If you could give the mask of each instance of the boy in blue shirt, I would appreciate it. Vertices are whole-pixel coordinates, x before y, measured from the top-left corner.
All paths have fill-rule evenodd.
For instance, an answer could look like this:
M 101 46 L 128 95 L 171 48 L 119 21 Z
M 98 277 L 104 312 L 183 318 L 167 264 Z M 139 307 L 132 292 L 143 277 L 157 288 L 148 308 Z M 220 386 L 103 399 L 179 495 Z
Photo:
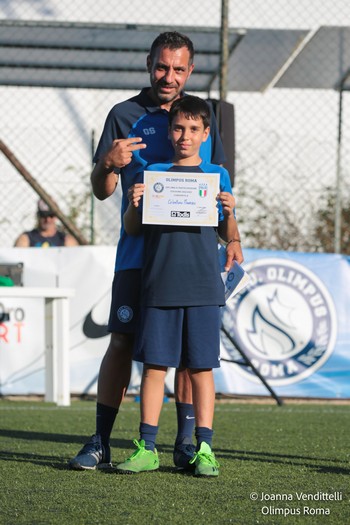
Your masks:
M 221 279 L 217 249 L 217 234 L 225 241 L 233 240 L 236 229 L 234 204 L 229 175 L 225 168 L 202 161 L 199 155 L 199 147 L 209 136 L 210 113 L 206 102 L 197 97 L 187 96 L 174 102 L 169 113 L 169 133 L 175 152 L 173 162 L 153 165 L 147 169 L 155 171 L 206 173 L 220 173 L 220 192 L 217 198 L 219 222 L 217 230 L 213 227 L 142 225 L 140 210 L 144 184 L 136 184 L 128 190 L 129 205 L 124 215 L 124 226 L 128 235 L 138 235 L 142 229 L 144 236 L 144 261 L 142 277 L 142 307 L 139 331 L 135 348 L 134 359 L 144 363 L 141 390 L 141 408 L 140 441 L 134 440 L 137 449 L 125 462 L 118 465 L 116 470 L 126 473 L 134 473 L 155 470 L 160 466 L 155 444 L 164 391 L 164 381 L 168 367 L 184 366 L 188 369 L 192 385 L 196 427 L 195 432 L 197 447 L 192 462 L 196 476 L 218 476 L 219 466 L 211 449 L 215 396 L 215 389 L 212 369 L 220 366 L 220 306 L 224 306 L 224 286 Z

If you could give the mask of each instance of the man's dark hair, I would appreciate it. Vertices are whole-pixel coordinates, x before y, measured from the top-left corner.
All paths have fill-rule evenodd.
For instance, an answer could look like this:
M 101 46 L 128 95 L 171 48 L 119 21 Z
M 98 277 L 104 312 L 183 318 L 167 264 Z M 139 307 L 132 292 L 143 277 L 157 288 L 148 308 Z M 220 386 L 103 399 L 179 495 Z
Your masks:
M 192 118 L 197 120 L 202 118 L 204 128 L 210 127 L 210 110 L 208 104 L 202 99 L 196 96 L 187 95 L 174 101 L 169 112 L 169 126 L 171 126 L 173 120 L 179 113 L 184 114 L 186 118 Z
M 181 49 L 179 48 L 185 47 L 188 49 L 190 56 L 190 62 L 192 65 L 194 54 L 194 47 L 192 42 L 190 38 L 178 32 L 174 31 L 172 32 L 164 32 L 159 35 L 153 42 L 150 51 L 150 58 L 153 59 L 157 48 L 162 47 L 168 48 L 172 50 Z

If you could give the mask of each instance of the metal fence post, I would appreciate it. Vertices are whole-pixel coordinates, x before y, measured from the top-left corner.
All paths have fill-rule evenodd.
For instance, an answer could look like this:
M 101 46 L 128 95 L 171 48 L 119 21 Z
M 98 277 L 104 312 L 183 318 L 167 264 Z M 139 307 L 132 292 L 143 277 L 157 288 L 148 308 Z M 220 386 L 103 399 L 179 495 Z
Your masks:
M 221 49 L 220 58 L 220 75 L 219 82 L 220 100 L 226 100 L 227 96 L 227 84 L 228 62 L 229 53 L 228 44 L 228 17 L 229 9 L 228 0 L 222 0 L 221 7 L 221 22 L 220 45 Z

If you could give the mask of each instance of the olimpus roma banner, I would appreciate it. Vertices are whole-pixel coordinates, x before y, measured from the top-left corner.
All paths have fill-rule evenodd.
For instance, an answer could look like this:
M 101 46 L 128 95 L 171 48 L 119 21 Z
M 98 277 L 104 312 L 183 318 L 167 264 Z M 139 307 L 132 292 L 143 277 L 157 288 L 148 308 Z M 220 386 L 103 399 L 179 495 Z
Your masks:
M 350 398 L 350 275 L 349 258 L 339 255 L 280 252 L 246 249 L 244 267 L 250 277 L 249 284 L 222 309 L 223 327 L 230 337 L 222 336 L 220 369 L 215 370 L 216 391 L 221 393 L 255 395 L 270 394 L 253 369 L 242 364 L 242 353 L 248 358 L 258 372 L 279 396 L 322 398 Z M 70 248 L 28 249 L 13 248 L 0 249 L 0 263 L 23 263 L 23 286 L 75 288 L 75 296 L 70 301 L 70 372 L 71 392 L 75 394 L 96 393 L 96 383 L 101 360 L 108 346 L 109 336 L 106 328 L 110 304 L 110 293 L 114 265 L 115 251 L 113 247 L 83 247 Z M 44 337 L 43 302 L 39 299 L 2 299 L 0 287 L 0 314 L 7 313 L 7 320 L 0 322 L 0 395 L 44 394 L 45 341 Z M 129 392 L 137 393 L 139 389 L 141 366 L 134 363 Z M 172 394 L 174 371 L 170 369 L 166 382 L 167 391 Z
M 280 396 L 295 396 L 341 398 L 350 397 L 350 328 L 349 324 L 350 304 L 350 276 L 349 259 L 343 256 L 250 250 L 246 250 L 244 267 L 250 276 L 250 282 L 223 311 L 223 324 L 254 366 Z M 241 393 L 262 394 L 266 389 L 251 368 L 233 365 L 224 361 L 220 373 L 220 385 L 234 385 L 234 391 Z M 227 338 L 222 338 L 222 358 L 235 360 L 239 358 L 236 349 Z

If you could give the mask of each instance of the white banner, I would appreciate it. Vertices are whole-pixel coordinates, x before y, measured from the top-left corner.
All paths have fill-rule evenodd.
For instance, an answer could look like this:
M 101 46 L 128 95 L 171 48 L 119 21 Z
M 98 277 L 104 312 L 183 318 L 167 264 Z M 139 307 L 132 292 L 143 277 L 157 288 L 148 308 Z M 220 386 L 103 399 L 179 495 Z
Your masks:
M 350 271 L 347 257 L 330 255 L 245 250 L 245 268 L 251 276 L 251 282 L 223 312 L 223 324 L 278 395 L 304 397 L 350 397 L 349 385 L 350 363 L 350 335 L 348 324 L 350 313 Z M 70 378 L 72 394 L 96 393 L 97 377 L 101 361 L 110 340 L 106 329 L 110 305 L 110 294 L 114 267 L 115 251 L 113 247 L 85 247 L 39 249 L 35 248 L 0 248 L 0 263 L 23 263 L 23 281 L 25 286 L 75 288 L 75 296 L 70 299 Z M 44 305 L 41 299 L 2 299 L 0 287 L 0 313 L 7 312 L 10 320 L 0 323 L 0 395 L 44 394 Z M 222 336 L 222 368 L 215 370 L 216 392 L 235 394 L 263 395 L 270 394 L 256 375 L 248 368 L 225 360 L 239 360 L 240 355 L 229 340 Z M 135 393 L 139 391 L 141 365 L 134 364 L 129 391 Z M 174 370 L 168 372 L 166 384 L 167 392 L 172 394 Z
M 19 299 L 11 298 L 1 299 L 1 287 L 0 289 L 0 313 L 8 313 L 9 321 L 0 324 L 0 385 L 7 385 L 10 391 L 24 393 L 28 388 L 28 383 L 32 384 L 33 392 L 44 392 L 44 378 L 43 374 L 44 360 L 44 301 L 40 299 Z M 1 394 L 7 393 L 1 387 Z

